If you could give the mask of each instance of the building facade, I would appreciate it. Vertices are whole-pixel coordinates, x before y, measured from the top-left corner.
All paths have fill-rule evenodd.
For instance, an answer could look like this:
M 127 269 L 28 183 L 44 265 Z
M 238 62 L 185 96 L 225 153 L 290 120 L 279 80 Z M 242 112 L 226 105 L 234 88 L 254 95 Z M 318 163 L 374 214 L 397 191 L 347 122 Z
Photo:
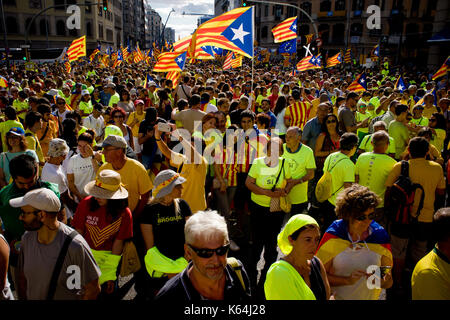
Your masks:
M 145 46 L 145 6 L 143 0 L 123 0 L 123 8 L 124 44 L 130 44 L 133 48 L 139 42 L 141 48 Z
M 175 42 L 175 30 L 173 28 L 167 27 L 164 30 L 164 40 L 168 43 L 170 44 Z
M 314 21 L 322 43 L 321 52 L 332 54 L 350 46 L 362 61 L 368 56 L 375 45 L 381 44 L 381 55 L 390 57 L 393 61 L 403 61 L 414 63 L 427 64 L 431 67 L 441 64 L 448 54 L 450 41 L 434 44 L 427 42 L 434 35 L 442 30 L 450 20 L 450 1 L 446 0 L 314 0 L 299 0 L 295 1 L 277 0 L 277 1 L 291 4 L 301 8 L 310 15 Z M 279 48 L 273 41 L 272 28 L 289 17 L 298 15 L 298 32 L 299 36 L 315 33 L 314 27 L 308 17 L 294 8 L 285 6 L 253 3 L 249 0 L 247 5 L 255 5 L 256 40 L 259 46 L 267 48 Z M 369 5 L 377 5 L 380 9 L 381 24 L 379 29 L 369 29 L 366 22 L 371 14 L 366 12 Z M 235 4 L 233 0 L 219 0 L 214 2 L 216 15 L 232 9 Z M 241 0 L 237 8 L 242 4 Z
M 161 31 L 161 17 L 155 10 L 151 8 L 150 4 L 151 0 L 146 0 L 145 5 L 145 47 L 148 48 L 152 47 L 154 43 L 159 43 L 160 39 Z

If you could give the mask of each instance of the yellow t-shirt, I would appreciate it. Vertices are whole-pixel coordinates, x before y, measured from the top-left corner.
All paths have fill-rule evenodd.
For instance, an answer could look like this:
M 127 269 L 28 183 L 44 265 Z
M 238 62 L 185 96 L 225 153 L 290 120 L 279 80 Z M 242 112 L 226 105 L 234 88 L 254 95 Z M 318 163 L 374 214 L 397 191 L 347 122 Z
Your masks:
M 444 147 L 444 141 L 446 137 L 446 131 L 442 129 L 435 129 L 436 133 L 436 135 L 433 135 L 432 140 L 431 138 L 430 144 L 434 145 L 438 151 L 442 151 Z
M 3 152 L 7 152 L 8 150 L 6 140 L 6 134 L 11 128 L 15 127 L 19 127 L 22 129 L 24 129 L 22 124 L 18 121 L 14 120 L 8 120 L 4 122 L 1 122 L 0 125 L 0 133 L 1 135 Z
M 29 108 L 28 102 L 25 100 L 22 102 L 18 100 L 20 99 L 15 99 L 13 102 L 13 107 L 16 111 L 17 113 L 24 110 L 28 110 Z M 22 112 L 24 113 L 18 114 L 18 117 L 24 121 L 25 120 L 26 112 Z
M 359 113 L 361 112 L 356 112 L 356 122 L 358 123 L 362 122 L 366 119 L 371 117 L 371 114 L 368 112 L 364 113 L 366 114 Z M 360 132 L 364 133 L 368 133 L 368 127 L 364 128 L 358 128 L 357 130 L 358 134 Z
M 193 214 L 199 211 L 205 210 L 207 206 L 206 203 L 205 188 L 204 188 L 208 166 L 206 159 L 202 156 L 202 163 L 198 164 L 192 163 L 187 163 L 187 157 L 181 154 L 175 153 L 176 158 L 170 161 L 171 165 L 178 168 L 179 171 L 182 162 L 183 164 L 181 170 L 180 175 L 186 179 L 186 181 L 183 185 L 182 198 L 188 203 Z
M 270 167 L 266 165 L 264 161 L 264 157 L 256 158 L 253 163 L 248 174 L 248 176 L 256 179 L 256 185 L 264 189 L 271 190 L 274 185 L 279 172 L 281 169 L 283 158 L 279 156 L 279 161 L 276 167 Z M 291 179 L 291 174 L 290 169 L 289 160 L 285 160 L 283 170 L 285 171 L 281 173 L 275 188 L 281 188 L 282 184 L 285 179 Z M 258 195 L 251 192 L 251 200 L 257 204 L 264 207 L 270 207 L 270 197 L 263 195 Z
M 128 158 L 124 166 L 119 170 L 114 170 L 110 163 L 105 163 L 99 168 L 98 173 L 102 171 L 107 169 L 117 171 L 121 176 L 121 181 L 125 186 L 129 194 L 128 201 L 128 206 L 132 213 L 137 206 L 141 196 L 151 190 L 153 186 L 149 176 L 146 169 L 141 163 L 133 159 Z
M 430 108 L 424 107 L 424 109 L 422 115 L 427 118 L 430 119 L 431 115 L 434 113 L 438 112 L 437 108 L 434 105 Z
M 450 300 L 450 261 L 445 255 L 436 248 L 435 248 L 418 262 L 414 269 L 411 281 L 412 289 L 412 300 Z
M 288 163 L 290 168 L 292 179 L 299 179 L 305 176 L 308 169 L 316 169 L 316 167 L 313 150 L 305 144 L 302 144 L 300 150 L 294 153 L 289 152 L 287 148 L 285 143 L 283 146 L 284 151 L 282 157 L 289 161 Z M 290 200 L 292 204 L 299 204 L 304 203 L 308 201 L 308 181 L 295 185 L 291 190 L 288 195 Z
M 318 105 L 320 104 L 320 100 L 321 99 L 317 98 L 313 100 L 312 99 L 311 104 L 312 106 L 310 111 L 309 112 L 308 120 L 312 119 L 312 118 L 316 117 L 317 113 Z
M 138 121 L 138 123 L 133 126 L 132 129 L 133 137 L 138 137 L 139 133 L 139 128 L 140 124 L 145 118 L 146 112 L 144 111 L 142 115 L 140 115 L 135 111 L 129 115 L 127 122 L 127 125 L 130 125 L 136 118 Z
M 27 142 L 28 148 L 35 151 L 38 157 L 40 163 L 41 162 L 45 162 L 42 149 L 40 143 L 38 139 L 34 133 L 28 129 L 25 132 L 25 138 Z
M 437 188 L 441 189 L 445 189 L 446 187 L 442 166 L 434 161 L 429 161 L 422 158 L 409 160 L 409 175 L 412 182 L 421 184 L 425 191 L 424 204 L 419 217 L 419 222 L 424 222 L 428 223 L 433 221 L 434 209 L 435 193 Z M 398 162 L 393 168 L 386 181 L 386 187 L 391 187 L 400 175 L 401 167 L 401 162 Z M 415 195 L 414 203 L 411 212 L 415 214 L 417 211 L 420 199 L 421 193 L 419 190 Z
M 371 152 L 367 152 L 360 155 L 357 160 L 355 167 L 355 175 L 359 175 L 359 184 L 367 187 L 378 195 L 382 200 L 378 207 L 379 208 L 384 207 L 384 196 L 386 188 L 385 183 L 388 176 L 397 161 L 385 154 L 378 154 Z
M 113 104 L 117 104 L 120 100 L 120 97 L 118 93 L 116 92 L 115 94 L 111 96 L 108 104 L 109 107 L 113 107 Z
M 79 110 L 85 112 L 83 113 L 91 114 L 93 111 L 93 106 L 91 100 L 87 101 L 89 102 L 80 101 L 79 106 Z M 87 117 L 88 116 L 82 116 L 83 119 Z
M 355 166 L 348 156 L 340 152 L 330 154 L 325 160 L 324 165 L 324 172 L 330 172 L 332 177 L 332 187 L 331 191 L 332 195 L 328 201 L 333 205 L 335 205 L 337 195 L 344 189 L 344 183 L 351 183 L 355 182 Z
M 370 152 L 373 151 L 372 138 L 373 138 L 372 135 L 366 135 L 362 140 L 358 148 L 366 152 Z M 389 137 L 389 146 L 387 150 L 386 149 L 386 154 L 394 154 L 396 153 L 395 146 L 395 139 L 391 137 Z

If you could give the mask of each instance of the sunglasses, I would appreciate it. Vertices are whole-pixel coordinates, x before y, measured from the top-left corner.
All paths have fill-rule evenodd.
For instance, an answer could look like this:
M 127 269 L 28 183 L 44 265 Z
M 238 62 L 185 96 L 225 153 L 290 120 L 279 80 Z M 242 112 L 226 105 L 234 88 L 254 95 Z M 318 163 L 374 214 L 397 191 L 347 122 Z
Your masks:
M 217 256 L 223 256 L 228 252 L 230 245 L 231 244 L 227 244 L 221 247 L 214 249 L 196 248 L 189 244 L 188 246 L 200 257 L 203 258 L 211 258 L 215 252 Z
M 374 212 L 373 212 L 368 215 L 363 215 L 356 217 L 355 216 L 355 220 L 361 221 L 365 221 L 366 219 L 370 220 L 374 220 L 377 216 L 378 215 Z
M 336 123 L 336 121 L 334 120 L 330 120 L 326 122 L 327 124 L 332 123 Z

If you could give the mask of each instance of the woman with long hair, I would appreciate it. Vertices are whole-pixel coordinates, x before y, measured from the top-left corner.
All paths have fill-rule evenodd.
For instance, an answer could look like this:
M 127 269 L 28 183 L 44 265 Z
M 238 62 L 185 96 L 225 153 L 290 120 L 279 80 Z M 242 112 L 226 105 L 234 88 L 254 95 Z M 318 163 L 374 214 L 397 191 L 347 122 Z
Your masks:
M 128 145 L 134 150 L 134 142 L 132 129 L 126 124 L 125 123 L 126 113 L 122 108 L 118 107 L 115 107 L 111 112 L 111 116 L 114 125 L 120 128 L 123 134 L 124 139 L 126 140 Z
M 117 104 L 117 107 L 119 107 L 123 109 L 126 113 L 126 117 L 132 112 L 135 110 L 133 103 L 131 100 L 130 93 L 127 89 L 123 89 L 121 92 L 120 96 L 120 100 Z
M 136 273 L 136 288 L 138 292 L 138 298 L 148 299 L 156 295 L 160 288 L 171 278 L 181 271 L 187 266 L 187 262 L 184 256 L 184 226 L 187 219 L 192 215 L 191 210 L 187 202 L 180 197 L 183 189 L 183 184 L 187 180 L 172 170 L 162 170 L 155 178 L 152 193 L 152 197 L 149 203 L 144 209 L 138 221 L 139 228 L 136 232 L 136 244 L 141 263 L 145 267 Z
M 6 139 L 7 151 L 0 154 L 0 189 L 10 183 L 11 177 L 9 169 L 9 164 L 12 159 L 20 155 L 25 153 L 30 155 L 38 161 L 37 155 L 35 151 L 27 149 L 27 142 L 25 138 L 25 133 L 22 128 L 18 127 L 12 127 L 6 134 Z
M 117 270 L 124 246 L 124 241 L 133 237 L 133 230 L 132 215 L 128 205 L 128 191 L 122 186 L 120 174 L 112 170 L 103 170 L 99 174 L 96 180 L 89 182 L 84 189 L 85 193 L 90 195 L 82 200 L 79 204 L 76 211 L 71 225 L 81 234 L 88 244 L 101 270 L 101 275 L 99 281 L 102 288 L 102 292 L 99 297 L 100 300 L 111 299 L 113 294 L 118 287 L 117 275 Z
M 158 116 L 166 120 L 167 121 L 171 120 L 172 106 L 168 93 L 164 90 L 159 89 L 161 90 L 156 91 L 159 98 L 159 105 L 157 106 Z
M 284 95 L 280 95 L 277 100 L 275 105 L 274 112 L 275 115 L 277 119 L 275 129 L 279 131 L 278 132 L 279 137 L 285 141 L 285 137 L 287 129 L 284 122 L 284 118 L 286 110 L 287 104 L 287 99 Z
M 322 131 L 318 137 L 316 142 L 315 149 L 315 157 L 317 169 L 316 170 L 316 174 L 320 174 L 323 173 L 323 167 L 325 160 L 329 154 L 339 150 L 339 142 L 341 134 L 339 130 L 339 126 L 338 119 L 335 114 L 328 114 L 325 118 L 322 123 Z

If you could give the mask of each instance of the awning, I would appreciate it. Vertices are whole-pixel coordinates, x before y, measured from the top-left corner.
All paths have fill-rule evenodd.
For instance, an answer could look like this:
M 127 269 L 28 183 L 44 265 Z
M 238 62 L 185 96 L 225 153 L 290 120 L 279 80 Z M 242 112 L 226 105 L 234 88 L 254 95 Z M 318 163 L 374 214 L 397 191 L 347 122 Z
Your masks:
M 449 42 L 450 40 L 450 27 L 448 26 L 447 26 L 437 33 L 430 39 L 426 42 L 436 43 L 437 42 Z

